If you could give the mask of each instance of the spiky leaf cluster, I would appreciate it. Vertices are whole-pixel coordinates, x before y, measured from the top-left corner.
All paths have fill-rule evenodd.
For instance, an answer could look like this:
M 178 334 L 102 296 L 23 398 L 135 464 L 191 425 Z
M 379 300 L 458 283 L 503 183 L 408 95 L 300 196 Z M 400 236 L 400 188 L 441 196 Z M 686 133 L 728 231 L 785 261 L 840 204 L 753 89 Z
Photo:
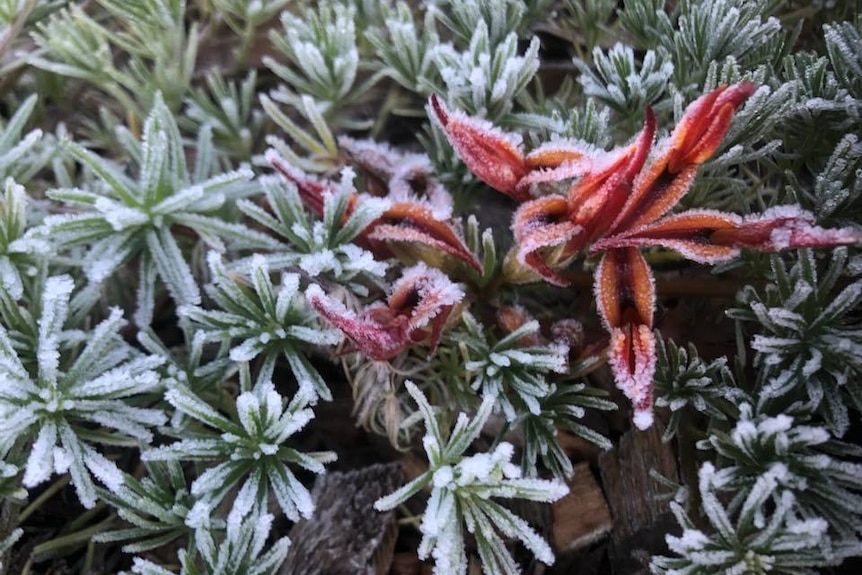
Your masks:
M 269 36 L 275 47 L 288 58 L 290 65 L 286 65 L 271 57 L 264 58 L 265 65 L 286 82 L 292 92 L 310 96 L 324 105 L 326 109 L 333 110 L 349 101 L 362 91 L 353 89 L 358 72 L 359 54 L 356 44 L 355 11 L 351 6 L 327 0 L 312 7 L 301 8 L 301 14 L 295 15 L 287 11 L 281 13 L 282 33 L 273 30 Z
M 267 263 L 263 255 L 254 255 L 242 273 L 228 271 L 219 253 L 211 252 L 207 258 L 213 283 L 207 286 L 207 293 L 219 308 L 207 309 L 196 306 L 181 306 L 179 313 L 193 322 L 196 328 L 204 333 L 206 341 L 227 342 L 242 341 L 230 349 L 230 359 L 237 362 L 250 361 L 260 356 L 265 360 L 261 372 L 272 373 L 279 356 L 286 359 L 304 396 L 311 402 L 319 397 L 327 400 L 331 399 L 331 394 L 324 380 L 306 357 L 306 352 L 316 345 L 335 345 L 341 341 L 341 331 L 321 328 L 316 315 L 308 306 L 300 290 L 300 276 L 294 273 L 283 273 L 278 288 L 273 284 Z
M 799 424 L 792 417 L 782 414 L 775 416 L 754 416 L 750 405 L 743 403 L 739 419 L 733 429 L 726 433 L 714 433 L 702 444 L 711 446 L 728 464 L 721 467 L 722 483 L 720 488 L 733 495 L 730 506 L 737 505 L 753 491 L 770 488 L 774 490 L 771 496 L 777 500 L 786 490 L 794 495 L 794 512 L 805 518 L 820 517 L 828 522 L 830 533 L 841 546 L 862 541 L 862 465 L 833 457 L 835 453 L 847 451 L 849 446 L 831 440 L 830 434 L 825 428 Z M 859 450 L 850 447 L 849 452 L 859 454 Z
M 675 557 L 654 557 L 650 565 L 652 573 L 663 575 L 740 575 L 752 573 L 772 573 L 788 575 L 816 575 L 818 567 L 839 564 L 843 559 L 860 551 L 859 545 L 844 546 L 829 548 L 827 535 L 828 525 L 824 519 L 800 517 L 795 509 L 795 498 L 791 492 L 785 491 L 773 500 L 772 492 L 778 484 L 774 477 L 767 478 L 761 488 L 753 490 L 733 507 L 725 506 L 720 499 L 720 490 L 725 484 L 725 476 L 710 463 L 706 463 L 699 470 L 699 487 L 702 509 L 709 526 L 709 532 L 699 528 L 686 513 L 679 502 L 671 502 L 671 508 L 683 529 L 681 536 L 667 535 L 666 540 Z
M 500 120 L 510 113 L 515 96 L 526 87 L 538 70 L 539 62 L 539 43 L 537 38 L 533 38 L 523 55 L 518 55 L 518 37 L 514 32 L 510 33 L 497 45 L 492 45 L 488 23 L 481 19 L 471 34 L 469 46 L 463 51 L 458 51 L 450 44 L 442 44 L 437 47 L 435 57 L 444 86 L 444 93 L 448 103 L 469 113 L 485 117 L 492 121 Z
M 139 271 L 136 323 L 141 326 L 149 325 L 152 319 L 157 277 L 162 281 L 177 304 L 196 304 L 201 301 L 200 290 L 187 261 L 177 231 L 180 226 L 191 230 L 212 248 L 225 251 L 223 238 L 243 247 L 268 247 L 274 244 L 273 240 L 240 224 L 226 222 L 215 214 L 230 195 L 239 192 L 253 174 L 247 168 L 212 176 L 207 173 L 211 168 L 202 149 L 193 171 L 188 169 L 183 141 L 174 117 L 158 96 L 157 101 L 146 121 L 141 142 L 126 140 L 130 145 L 129 153 L 139 166 L 138 179 L 131 179 L 114 163 L 71 141 L 64 142 L 65 149 L 97 175 L 101 181 L 90 189 L 56 189 L 49 192 L 48 196 L 75 211 L 48 217 L 34 234 L 49 241 L 62 250 L 84 245 L 87 249 L 83 267 L 89 280 L 96 283 L 103 281 L 125 264 L 137 258 Z
M 538 475 L 537 460 L 541 459 L 542 464 L 559 480 L 572 477 L 574 470 L 571 459 L 561 446 L 559 439 L 560 430 L 566 431 L 584 439 L 603 449 L 609 449 L 613 446 L 610 440 L 581 421 L 589 409 L 604 411 L 616 410 L 617 406 L 612 401 L 602 398 L 600 390 L 587 388 L 585 384 L 560 383 L 552 385 L 549 393 L 539 400 L 540 411 L 536 414 L 526 412 L 520 416 L 519 423 L 524 435 L 524 443 L 521 468 L 526 476 Z
M 282 537 L 274 542 L 267 544 L 274 518 L 271 514 L 252 514 L 227 523 L 226 529 L 215 529 L 208 525 L 201 525 L 195 530 L 193 544 L 179 551 L 180 575 L 231 575 L 241 573 L 247 575 L 274 575 L 286 557 L 290 543 L 288 537 Z M 136 556 L 131 573 L 138 575 L 175 575 L 174 573 L 148 560 Z
M 203 472 L 191 483 L 190 493 L 197 500 L 190 514 L 208 513 L 220 504 L 235 487 L 242 483 L 234 499 L 228 519 L 229 524 L 238 521 L 252 510 L 255 516 L 264 513 L 271 493 L 285 514 L 294 521 L 312 514 L 313 504 L 310 494 L 293 473 L 291 465 L 316 473 L 324 473 L 323 463 L 336 459 L 332 452 L 305 454 L 285 445 L 288 439 L 304 427 L 315 416 L 308 406 L 309 398 L 299 393 L 288 402 L 267 379 L 259 379 L 254 386 L 241 394 L 236 401 L 237 421 L 227 418 L 183 386 L 175 386 L 166 393 L 166 400 L 175 408 L 205 426 L 205 430 L 180 434 L 184 439 L 143 453 L 144 461 L 211 461 L 215 464 Z
M 264 255 L 269 266 L 272 270 L 297 269 L 314 278 L 322 277 L 347 287 L 359 295 L 368 295 L 368 284 L 379 284 L 387 269 L 387 263 L 374 260 L 373 254 L 355 244 L 354 240 L 367 226 L 381 215 L 388 205 L 386 201 L 366 197 L 354 207 L 349 202 L 354 193 L 352 171 L 346 168 L 336 194 L 326 194 L 323 203 L 323 216 L 318 220 L 309 215 L 303 205 L 295 185 L 280 178 L 264 178 L 260 180 L 269 211 L 248 200 L 238 202 L 239 209 L 250 218 L 276 236 L 279 241 L 285 242 L 285 249 Z
M 841 287 L 847 254 L 846 249 L 836 249 L 827 268 L 820 273 L 813 252 L 801 250 L 797 260 L 788 267 L 778 255 L 771 258 L 772 281 L 760 292 L 748 285 L 737 298 L 742 306 L 728 312 L 731 317 L 758 324 L 750 346 L 757 352 L 754 361 L 758 368 L 758 412 L 772 414 L 786 412 L 803 414 L 816 413 L 823 418 L 835 435 L 842 436 L 849 426 L 849 409 L 862 410 L 862 387 L 859 380 L 862 367 L 862 340 L 852 313 L 862 299 L 862 281 L 855 281 Z
M 657 337 L 656 342 L 657 367 L 655 377 L 655 406 L 668 408 L 671 413 L 664 436 L 665 442 L 675 436 L 686 408 L 706 415 L 715 421 L 725 421 L 736 415 L 739 403 L 748 399 L 747 395 L 741 388 L 737 387 L 725 357 L 718 358 L 708 363 L 700 357 L 694 345 L 690 343 L 687 348 L 678 346 L 672 341 Z
M 163 424 L 167 419 L 161 410 L 134 406 L 131 399 L 159 389 L 162 383 L 154 369 L 162 362 L 160 358 L 141 355 L 119 337 L 118 332 L 125 324 L 120 309 L 113 309 L 107 318 L 86 334 L 64 328 L 70 313 L 70 301 L 74 285 L 70 276 L 53 276 L 45 281 L 38 310 L 20 310 L 20 315 L 31 323 L 36 336 L 35 344 L 23 354 L 33 354 L 25 367 L 5 328 L 0 327 L 0 420 L 0 454 L 11 454 L 14 462 L 18 453 L 26 454 L 22 482 L 25 487 L 34 487 L 49 479 L 52 474 L 69 472 L 81 503 L 88 508 L 94 506 L 97 499 L 94 478 L 114 492 L 123 484 L 123 476 L 116 464 L 96 448 L 100 444 L 124 444 L 147 443 L 153 439 L 151 428 Z
M 185 475 L 179 461 L 145 461 L 146 475 L 141 479 L 126 475 L 122 486 L 115 492 L 98 489 L 99 496 L 117 510 L 118 515 L 130 526 L 101 532 L 94 537 L 94 541 L 103 543 L 129 541 L 121 549 L 127 553 L 139 553 L 157 548 L 187 536 L 193 536 L 195 530 L 186 521 L 195 502 L 190 493 Z
M 506 418 L 511 422 L 523 413 L 539 414 L 541 410 L 539 401 L 551 393 L 552 386 L 545 377 L 550 373 L 564 373 L 567 369 L 568 346 L 557 342 L 544 345 L 524 345 L 521 340 L 536 333 L 539 328 L 539 323 L 533 319 L 497 341 L 490 341 L 485 329 L 474 317 L 465 313 L 462 317 L 465 332 L 453 335 L 459 339 L 465 362 L 464 367 L 471 375 L 471 388 L 481 391 L 483 397 L 495 397 Z
M 510 463 L 514 447 L 502 442 L 491 452 L 466 456 L 465 452 L 479 435 L 492 411 L 494 399 L 491 395 L 484 400 L 472 420 L 461 413 L 449 435 L 445 436 L 427 399 L 413 383 L 406 382 L 407 389 L 417 403 L 426 427 L 423 443 L 429 462 L 429 469 L 418 477 L 374 504 L 378 510 L 392 509 L 430 484 L 432 489 L 420 528 L 423 538 L 419 548 L 419 558 L 434 557 L 434 575 L 467 574 L 468 564 L 464 539 L 467 531 L 475 537 L 484 572 L 494 575 L 520 573 L 520 568 L 506 547 L 505 538 L 517 538 L 545 564 L 553 563 L 554 558 L 550 547 L 525 521 L 491 498 L 514 498 L 548 502 L 554 501 L 567 494 L 567 486 L 556 481 L 522 478 L 518 467 Z

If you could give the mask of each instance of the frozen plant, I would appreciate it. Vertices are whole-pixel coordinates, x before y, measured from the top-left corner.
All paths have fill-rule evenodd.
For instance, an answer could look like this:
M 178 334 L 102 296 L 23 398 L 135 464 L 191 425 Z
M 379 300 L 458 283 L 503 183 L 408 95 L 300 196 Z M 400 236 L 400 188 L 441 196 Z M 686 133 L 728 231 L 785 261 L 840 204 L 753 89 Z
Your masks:
M 324 194 L 322 200 L 322 214 L 319 219 L 307 213 L 294 183 L 275 176 L 259 179 L 269 211 L 249 200 L 241 200 L 237 205 L 243 213 L 285 243 L 286 248 L 263 255 L 271 269 L 279 270 L 297 267 L 312 278 L 325 278 L 347 287 L 359 295 L 368 295 L 368 286 L 380 283 L 387 269 L 387 264 L 374 258 L 373 254 L 354 243 L 357 236 L 384 212 L 389 203 L 383 200 L 364 202 L 354 209 L 350 201 L 353 191 L 351 170 L 345 168 L 341 182 L 332 192 Z M 246 261 L 239 261 L 233 267 L 247 265 Z
M 116 509 L 118 515 L 130 526 L 99 532 L 93 540 L 102 543 L 129 541 L 121 549 L 127 553 L 139 553 L 157 548 L 194 533 L 194 527 L 185 523 L 196 500 L 190 494 L 185 474 L 179 461 L 144 461 L 146 475 L 140 479 L 125 474 L 123 485 L 114 492 L 97 489 L 98 496 Z
M 271 31 L 269 36 L 275 47 L 289 59 L 291 66 L 286 65 L 269 56 L 264 58 L 263 63 L 287 83 L 293 94 L 309 95 L 321 103 L 325 111 L 333 111 L 363 93 L 362 87 L 353 87 L 358 74 L 359 54 L 356 44 L 355 8 L 333 0 L 325 1 L 302 8 L 301 15 L 295 15 L 285 10 L 280 16 L 284 32 Z
M 751 346 L 756 352 L 754 362 L 759 368 L 757 376 L 757 412 L 774 415 L 781 413 L 800 414 L 818 413 L 838 437 L 842 436 L 850 426 L 850 409 L 859 410 L 862 396 L 862 336 L 851 318 L 862 297 L 862 280 L 857 280 L 839 289 L 838 283 L 845 268 L 847 253 L 845 249 L 836 249 L 827 268 L 820 273 L 813 251 L 801 250 L 795 262 L 788 266 L 778 255 L 771 258 L 771 281 L 759 291 L 748 285 L 737 295 L 740 306 L 727 312 L 731 317 L 754 324 L 758 332 L 751 341 Z
M 384 65 L 383 72 L 404 88 L 423 95 L 430 94 L 431 88 L 436 81 L 434 62 L 435 47 L 440 43 L 434 24 L 433 12 L 427 11 L 421 30 L 417 29 L 417 23 L 409 5 L 403 1 L 399 0 L 394 9 L 386 9 L 385 27 L 386 35 L 382 28 L 371 27 L 366 30 L 365 36 L 375 49 L 376 53 Z
M 258 514 L 252 513 L 228 522 L 224 530 L 215 530 L 210 525 L 202 524 L 195 527 L 193 542 L 188 548 L 179 550 L 180 575 L 275 575 L 287 554 L 290 543 L 288 537 L 282 537 L 271 543 L 267 543 L 271 531 L 274 518 L 271 514 Z M 174 573 L 146 559 L 135 557 L 131 573 L 137 575 L 175 575 Z M 200 556 L 203 568 L 196 559 Z M 189 552 L 192 547 L 197 553 Z
M 332 451 L 306 454 L 285 445 L 289 438 L 308 424 L 315 415 L 308 406 L 309 397 L 299 392 L 289 402 L 274 387 L 266 371 L 251 388 L 247 365 L 242 371 L 243 391 L 236 400 L 236 421 L 229 419 L 181 385 L 175 386 L 165 394 L 166 400 L 176 409 L 207 426 L 208 430 L 170 444 L 146 451 L 142 457 L 144 461 L 211 461 L 216 463 L 198 475 L 191 485 L 190 492 L 196 502 L 185 521 L 192 521 L 191 516 L 208 516 L 240 482 L 227 519 L 228 524 L 238 521 L 251 511 L 255 516 L 265 512 L 271 494 L 281 509 L 292 521 L 311 516 L 314 507 L 311 495 L 291 470 L 291 465 L 319 474 L 325 471 L 323 464 L 336 460 Z M 186 435 L 177 430 L 181 438 Z
M 42 137 L 42 130 L 36 128 L 24 135 L 23 130 L 37 103 L 38 98 L 35 94 L 30 96 L 19 105 L 14 115 L 5 122 L 0 122 L 0 179 L 5 180 L 10 177 L 15 178 L 18 182 L 25 183 L 45 164 L 47 159 L 44 153 L 39 153 L 36 149 L 36 145 Z
M 842 545 L 850 543 L 862 544 L 862 465 L 848 460 L 837 459 L 836 455 L 859 455 L 858 449 L 832 439 L 827 428 L 801 424 L 792 417 L 782 414 L 772 417 L 763 415 L 755 416 L 751 405 L 742 403 L 739 419 L 733 429 L 726 433 L 715 432 L 699 446 L 712 447 L 726 463 L 720 470 L 723 478 L 720 490 L 733 494 L 732 505 L 737 504 L 750 493 L 774 482 L 778 487 L 773 494 L 776 498 L 784 490 L 792 492 L 795 498 L 794 509 L 803 517 L 821 517 L 829 522 L 831 536 Z
M 239 192 L 253 174 L 246 168 L 212 176 L 205 172 L 210 167 L 204 154 L 199 154 L 193 171 L 188 169 L 183 141 L 174 117 L 159 96 L 145 123 L 141 143 L 129 151 L 140 167 L 137 180 L 131 179 L 115 164 L 71 141 L 63 142 L 65 149 L 97 175 L 102 181 L 91 189 L 55 189 L 48 192 L 48 196 L 74 211 L 48 217 L 33 233 L 62 249 L 85 246 L 87 251 L 83 261 L 84 274 L 94 283 L 102 282 L 128 262 L 137 259 L 139 276 L 135 321 L 141 327 L 149 325 L 152 320 L 157 278 L 161 279 L 176 304 L 196 304 L 201 302 L 200 291 L 174 229 L 180 226 L 191 230 L 212 248 L 221 251 L 226 249 L 223 238 L 238 246 L 264 248 L 278 245 L 274 240 L 241 224 L 227 222 L 216 214 L 231 195 Z
M 267 262 L 262 255 L 254 255 L 241 272 L 231 272 L 225 267 L 220 254 L 211 251 L 207 258 L 213 282 L 207 286 L 207 293 L 219 308 L 207 309 L 196 306 L 181 306 L 177 313 L 193 322 L 196 330 L 203 332 L 207 341 L 226 342 L 241 340 L 240 344 L 232 346 L 229 356 L 235 362 L 248 362 L 259 356 L 264 358 L 261 373 L 272 373 L 277 360 L 282 356 L 286 359 L 306 400 L 313 403 L 318 398 L 331 401 L 331 393 L 322 377 L 307 359 L 306 354 L 313 346 L 334 345 L 341 341 L 341 334 L 334 330 L 321 329 L 314 313 L 307 304 L 300 291 L 300 275 L 293 273 L 283 273 L 278 288 L 273 284 Z
M 147 444 L 154 438 L 150 428 L 164 424 L 167 416 L 160 410 L 136 406 L 132 400 L 145 394 L 158 391 L 163 383 L 154 369 L 163 361 L 159 357 L 143 356 L 121 339 L 117 332 L 125 325 L 121 310 L 114 308 L 104 320 L 88 333 L 63 328 L 69 315 L 74 282 L 70 276 L 52 276 L 45 281 L 39 306 L 31 320 L 33 330 L 37 335 L 34 349 L 27 350 L 36 357 L 21 359 L 5 328 L 0 329 L 0 455 L 29 451 L 21 481 L 26 488 L 35 487 L 49 479 L 53 473 L 70 474 L 80 501 L 86 507 L 93 507 L 97 500 L 94 478 L 114 492 L 123 485 L 123 476 L 116 464 L 96 448 L 98 444 Z M 20 310 L 23 316 L 30 318 L 29 310 Z
M 595 98 L 619 113 L 622 118 L 629 117 L 639 113 L 647 105 L 655 103 L 663 94 L 674 71 L 673 63 L 667 59 L 662 51 L 657 52 L 650 50 L 645 52 L 640 62 L 636 61 L 633 48 L 617 43 L 606 53 L 599 48 L 593 50 L 592 66 L 586 62 L 576 59 L 575 63 L 582 73 L 578 79 L 583 86 L 586 94 Z
M 800 517 L 795 508 L 795 498 L 790 491 L 773 492 L 778 488 L 778 481 L 770 475 L 757 490 L 752 490 L 740 505 L 726 507 L 719 498 L 719 489 L 724 486 L 724 474 L 710 463 L 705 463 L 699 470 L 699 488 L 702 508 L 712 532 L 708 533 L 698 528 L 686 513 L 679 502 L 671 502 L 671 508 L 683 530 L 681 536 L 667 535 L 666 540 L 675 557 L 654 557 L 650 566 L 652 573 L 659 575 L 746 575 L 754 573 L 779 573 L 789 575 L 816 575 L 817 567 L 839 564 L 845 557 L 859 553 L 862 549 L 859 544 L 840 545 L 830 548 L 827 535 L 828 523 L 820 517 Z
M 528 523 L 491 498 L 524 499 L 533 501 L 552 502 L 564 496 L 569 490 L 562 482 L 521 477 L 520 469 L 510 462 L 514 451 L 512 444 L 500 443 L 491 453 L 464 454 L 479 435 L 492 411 L 495 399 L 492 395 L 485 398 L 472 420 L 462 412 L 448 436 L 444 436 L 432 407 L 425 396 L 413 383 L 408 381 L 405 385 L 418 406 L 426 427 L 426 433 L 422 441 L 429 463 L 429 469 L 412 481 L 374 504 L 379 511 L 393 509 L 430 484 L 432 490 L 420 527 L 423 537 L 419 547 L 420 559 L 434 557 L 434 575 L 463 575 L 467 573 L 468 561 L 465 546 L 465 530 L 474 536 L 484 571 L 490 575 L 513 575 L 521 573 L 520 568 L 506 547 L 505 538 L 519 540 L 545 564 L 553 564 L 554 557 L 550 547 Z
M 435 51 L 435 61 L 444 85 L 446 103 L 463 109 L 474 115 L 497 121 L 503 119 L 511 112 L 514 99 L 526 87 L 538 70 L 539 64 L 539 41 L 534 36 L 523 56 L 518 56 L 518 36 L 513 32 L 508 34 L 502 42 L 494 47 L 490 41 L 488 24 L 481 19 L 472 32 L 469 46 L 463 51 L 458 51 L 450 44 L 440 44 Z
M 687 347 L 678 346 L 671 340 L 666 341 L 657 335 L 656 340 L 656 352 L 657 362 L 655 378 L 656 407 L 669 409 L 670 415 L 667 421 L 663 440 L 668 441 L 676 435 L 687 408 L 692 411 L 706 415 L 714 421 L 726 421 L 738 413 L 737 405 L 743 401 L 750 401 L 749 397 L 741 388 L 737 386 L 725 357 L 718 358 L 708 363 L 700 357 L 694 345 L 690 343 Z
M 495 397 L 498 405 L 509 422 L 514 422 L 521 414 L 529 413 L 536 415 L 541 413 L 540 401 L 551 393 L 552 387 L 546 376 L 551 373 L 564 374 L 568 369 L 568 345 L 561 341 L 542 344 L 536 336 L 540 324 L 535 320 L 526 321 L 516 329 L 495 341 L 489 341 L 488 332 L 472 315 L 466 313 L 462 315 L 464 330 L 452 335 L 459 342 L 464 358 L 464 368 L 470 375 L 472 389 L 480 390 L 483 397 Z

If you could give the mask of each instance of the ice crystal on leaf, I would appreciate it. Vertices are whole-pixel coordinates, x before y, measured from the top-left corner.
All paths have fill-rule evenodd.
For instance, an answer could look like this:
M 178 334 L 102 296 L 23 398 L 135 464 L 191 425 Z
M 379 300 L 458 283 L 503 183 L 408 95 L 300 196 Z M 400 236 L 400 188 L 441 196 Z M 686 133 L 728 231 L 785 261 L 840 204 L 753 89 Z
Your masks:
M 29 370 L 13 346 L 6 328 L 0 328 L 0 451 L 4 455 L 27 444 L 29 449 L 22 482 L 25 487 L 34 487 L 46 481 L 55 473 L 69 473 L 81 503 L 88 508 L 94 506 L 97 498 L 94 478 L 114 492 L 123 485 L 123 476 L 116 464 L 104 456 L 97 448 L 98 443 L 148 443 L 153 437 L 150 428 L 163 424 L 167 419 L 161 410 L 137 407 L 130 400 L 142 394 L 158 390 L 163 385 L 155 369 L 162 363 L 161 358 L 141 355 L 121 339 L 117 332 L 125 325 L 121 310 L 115 309 L 82 341 L 79 332 L 63 329 L 70 312 L 70 302 L 74 285 L 70 276 L 53 276 L 45 281 L 33 328 L 37 335 L 35 357 L 26 360 Z
M 656 146 L 657 152 L 651 155 L 657 125 L 652 111 L 648 107 L 643 129 L 631 144 L 610 152 L 591 153 L 578 146 L 543 146 L 525 155 L 514 138 L 484 123 L 449 111 L 432 95 L 430 109 L 467 165 L 486 183 L 522 203 L 511 225 L 517 242 L 513 250 L 519 264 L 555 285 L 568 285 L 562 269 L 578 254 L 602 255 L 595 273 L 595 295 L 602 321 L 610 333 L 608 359 L 618 386 L 633 403 L 635 425 L 643 430 L 652 424 L 652 389 L 655 370 L 655 339 L 652 332 L 655 292 L 652 273 L 639 248 L 657 246 L 672 249 L 697 262 L 713 263 L 734 258 L 743 246 L 770 252 L 793 248 L 853 244 L 862 240 L 862 232 L 856 229 L 825 230 L 815 225 L 813 215 L 793 206 L 775 208 L 760 215 L 746 217 L 710 210 L 693 210 L 667 215 L 688 191 L 700 165 L 716 153 L 736 111 L 755 90 L 754 84 L 743 83 L 732 86 L 721 86 L 692 102 L 672 133 Z M 574 178 L 565 195 L 554 192 L 533 199 L 533 190 L 549 182 L 559 184 Z
M 521 477 L 520 468 L 511 463 L 514 447 L 502 442 L 491 452 L 466 456 L 465 452 L 479 435 L 493 408 L 494 396 L 489 396 L 483 401 L 472 420 L 462 413 L 448 436 L 444 436 L 432 407 L 419 389 L 411 382 L 406 382 L 407 389 L 417 403 L 426 427 L 423 443 L 429 462 L 429 469 L 417 478 L 375 503 L 377 510 L 392 509 L 430 484 L 432 490 L 420 527 L 423 538 L 419 547 L 420 559 L 431 557 L 435 560 L 434 575 L 463 575 L 467 573 L 468 562 L 464 542 L 465 530 L 475 537 L 484 572 L 494 575 L 514 575 L 522 572 L 506 547 L 504 538 L 518 538 L 542 563 L 551 564 L 555 560 L 551 548 L 528 523 L 491 498 L 516 498 L 546 502 L 556 501 L 567 493 L 567 487 L 561 482 Z

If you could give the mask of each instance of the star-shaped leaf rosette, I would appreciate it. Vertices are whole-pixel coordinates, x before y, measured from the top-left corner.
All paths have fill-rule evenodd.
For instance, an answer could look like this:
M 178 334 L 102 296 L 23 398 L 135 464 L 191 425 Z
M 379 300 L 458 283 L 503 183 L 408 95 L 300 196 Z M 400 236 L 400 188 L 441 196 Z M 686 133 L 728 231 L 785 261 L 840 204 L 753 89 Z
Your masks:
M 601 256 L 595 273 L 594 288 L 599 313 L 610 336 L 607 358 L 618 386 L 633 403 L 635 425 L 642 430 L 652 426 L 653 380 L 656 364 L 653 318 L 656 297 L 652 271 L 638 248 L 658 246 L 671 249 L 698 263 L 715 263 L 736 257 L 742 247 L 768 251 L 858 243 L 862 237 L 857 229 L 824 229 L 816 226 L 814 215 L 796 206 L 779 206 L 759 215 L 745 217 L 713 210 L 691 210 L 669 214 L 690 188 L 699 166 L 711 157 L 718 148 L 737 110 L 755 90 L 754 84 L 744 83 L 722 86 L 698 98 L 688 108 L 674 131 L 655 146 L 656 119 L 648 107 L 643 129 L 631 144 L 605 153 L 559 142 L 550 142 L 524 154 L 519 136 L 503 132 L 489 123 L 446 108 L 435 95 L 430 98 L 431 111 L 460 157 L 481 181 L 521 203 L 513 217 L 514 256 L 521 265 L 552 284 L 564 286 L 568 283 L 563 270 L 578 254 Z M 542 195 L 542 183 L 559 183 L 573 180 L 566 193 L 552 192 Z

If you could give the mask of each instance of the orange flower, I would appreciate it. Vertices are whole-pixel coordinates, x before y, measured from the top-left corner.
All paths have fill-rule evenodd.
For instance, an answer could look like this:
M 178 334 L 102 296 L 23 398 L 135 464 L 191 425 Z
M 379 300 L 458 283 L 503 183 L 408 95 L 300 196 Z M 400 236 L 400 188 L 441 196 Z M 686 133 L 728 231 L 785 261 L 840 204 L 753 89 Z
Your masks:
M 655 305 L 655 291 L 651 270 L 638 249 L 646 245 L 670 248 L 697 262 L 712 263 L 735 257 L 742 246 L 766 251 L 858 243 L 862 240 L 859 230 L 847 228 L 827 230 L 814 226 L 814 216 L 795 205 L 778 207 L 756 216 L 745 217 L 711 210 L 693 210 L 667 216 L 690 188 L 699 166 L 715 153 L 728 129 L 734 113 L 755 90 L 754 84 L 742 83 L 730 87 L 722 86 L 691 103 L 674 132 L 657 146 L 658 151 L 650 162 L 657 122 L 648 108 L 643 130 L 632 144 L 611 152 L 591 152 L 560 144 L 545 145 L 524 156 L 513 137 L 459 113 L 449 112 L 432 96 L 431 107 L 457 152 L 481 180 L 521 202 L 512 222 L 518 260 L 551 283 L 566 286 L 566 278 L 558 271 L 580 253 L 603 254 L 595 275 L 595 295 L 600 315 L 611 336 L 607 357 L 618 386 L 633 403 L 635 425 L 643 430 L 652 424 L 652 386 L 656 361 L 652 319 Z M 535 199 L 530 191 L 540 184 L 577 178 L 565 196 L 555 192 Z

